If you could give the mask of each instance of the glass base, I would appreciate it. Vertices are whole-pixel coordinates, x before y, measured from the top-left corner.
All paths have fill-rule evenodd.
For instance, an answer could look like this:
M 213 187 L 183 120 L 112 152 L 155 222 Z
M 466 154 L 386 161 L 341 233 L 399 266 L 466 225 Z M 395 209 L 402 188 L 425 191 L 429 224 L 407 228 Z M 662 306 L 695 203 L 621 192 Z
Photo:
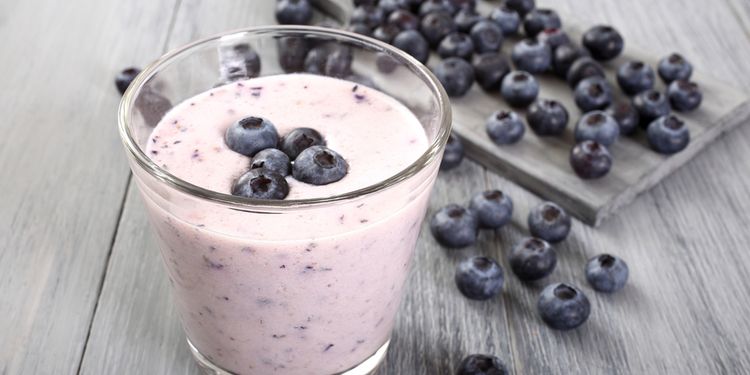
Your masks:
M 371 356 L 351 369 L 335 374 L 333 375 L 370 375 L 374 373 L 385 358 L 389 344 L 389 340 L 384 344 Z M 188 338 L 187 342 L 193 356 L 196 361 L 203 370 L 204 373 L 208 375 L 238 375 L 223 369 L 212 363 L 195 348 Z

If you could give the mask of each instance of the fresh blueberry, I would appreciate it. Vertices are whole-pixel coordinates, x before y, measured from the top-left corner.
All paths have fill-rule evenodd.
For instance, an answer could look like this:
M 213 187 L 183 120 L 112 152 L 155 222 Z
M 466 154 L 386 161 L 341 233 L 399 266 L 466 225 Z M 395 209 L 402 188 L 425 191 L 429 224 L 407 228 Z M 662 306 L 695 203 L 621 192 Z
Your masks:
M 466 34 L 458 32 L 454 32 L 445 37 L 438 46 L 437 52 L 441 58 L 456 57 L 466 59 L 470 58 L 474 51 L 474 46 L 471 38 Z
M 313 48 L 308 52 L 306 57 L 304 61 L 304 71 L 308 73 L 321 75 L 325 74 L 325 69 L 328 55 L 331 53 L 325 45 L 321 45 Z
M 461 361 L 456 370 L 456 375 L 508 375 L 508 371 L 505 365 L 498 357 L 480 354 L 473 354 L 466 357 Z
M 227 130 L 225 134 L 225 142 L 230 149 L 241 154 L 252 157 L 259 151 L 276 146 L 278 141 L 278 134 L 274 125 L 267 119 L 261 117 L 249 116 L 241 119 L 233 123 Z
M 547 44 L 541 43 L 533 39 L 524 39 L 515 44 L 512 50 L 511 59 L 517 69 L 526 71 L 532 74 L 542 73 L 550 68 L 552 60 L 552 53 L 550 48 Z
M 309 23 L 313 15 L 313 8 L 308 0 L 278 0 L 276 6 L 275 14 L 277 22 L 280 24 L 293 24 L 304 25 Z
M 389 14 L 395 11 L 402 10 L 404 9 L 404 3 L 398 0 L 381 0 L 377 2 L 377 6 L 382 9 L 384 13 Z
M 454 14 L 457 14 L 459 11 L 467 9 L 471 10 L 475 10 L 476 8 L 477 0 L 447 0 L 452 6 L 454 10 Z
M 470 202 L 469 208 L 473 210 L 477 213 L 480 227 L 494 229 L 502 227 L 510 221 L 512 217 L 513 207 L 513 203 L 510 197 L 499 190 L 488 190 L 473 196 Z
M 403 30 L 392 41 L 393 46 L 402 50 L 410 55 L 420 62 L 422 63 L 426 63 L 429 57 L 430 52 L 428 43 L 424 37 L 416 30 Z
M 528 38 L 534 38 L 541 32 L 546 29 L 559 29 L 563 26 L 561 20 L 558 14 L 553 9 L 548 9 L 536 8 L 527 14 L 524 18 L 523 25 L 525 33 Z
M 547 286 L 541 293 L 537 305 L 538 311 L 542 319 L 549 327 L 559 330 L 567 330 L 575 328 L 581 325 L 588 319 L 591 309 L 590 302 L 583 292 L 574 286 L 564 283 L 557 283 Z
M 673 154 L 681 151 L 686 148 L 690 141 L 690 134 L 685 122 L 673 115 L 667 115 L 654 120 L 648 127 L 647 132 L 647 137 L 652 149 L 663 154 Z
M 575 103 L 583 112 L 587 112 L 608 107 L 612 102 L 612 90 L 606 79 L 599 77 L 588 77 L 579 82 L 575 89 L 574 95 Z
M 443 86 L 449 96 L 458 97 L 465 95 L 471 87 L 474 81 L 474 74 L 472 65 L 465 60 L 457 57 L 450 57 L 438 63 L 434 70 L 435 75 Z
M 279 38 L 277 44 L 277 50 L 279 54 L 279 64 L 285 73 L 291 73 L 304 71 L 304 63 L 307 55 L 311 47 L 308 39 L 301 37 L 291 36 Z
M 528 109 L 526 118 L 530 128 L 539 136 L 548 136 L 561 135 L 567 126 L 569 118 L 568 112 L 564 106 L 558 101 L 545 99 L 537 99 Z
M 348 46 L 340 45 L 334 48 L 332 52 L 330 52 L 326 59 L 325 71 L 325 75 L 338 78 L 343 78 L 352 74 L 351 66 L 353 59 L 353 52 Z
M 540 89 L 538 81 L 530 73 L 523 71 L 514 71 L 507 74 L 503 80 L 501 86 L 501 95 L 506 102 L 514 107 L 525 107 L 532 103 L 537 98 Z
M 302 127 L 294 129 L 282 138 L 279 143 L 279 149 L 289 156 L 290 160 L 295 160 L 302 151 L 312 146 L 324 146 L 326 143 L 322 135 L 317 131 L 315 129 Z
M 383 24 L 374 29 L 372 37 L 386 43 L 391 43 L 395 37 L 401 31 L 396 25 L 392 24 Z
M 595 141 L 588 140 L 578 143 L 572 150 L 570 156 L 570 164 L 576 174 L 583 179 L 595 179 L 603 177 L 610 171 L 612 164 L 612 158 L 607 148 L 603 145 Z
M 496 52 L 488 52 L 482 54 L 476 55 L 473 60 L 473 66 L 477 83 L 485 90 L 490 91 L 495 91 L 499 90 L 502 80 L 510 71 L 510 66 L 507 59 L 500 53 Z
M 453 15 L 457 9 L 451 2 L 447 0 L 423 0 L 419 8 L 419 15 L 423 17 L 430 13 L 441 12 Z
M 449 204 L 436 212 L 432 218 L 430 224 L 431 231 L 436 240 L 444 246 L 452 248 L 460 248 L 472 245 L 476 242 L 478 231 L 478 220 L 475 212 L 461 206 L 454 204 Z
M 135 78 L 141 71 L 140 69 L 134 67 L 130 67 L 123 70 L 116 75 L 115 80 L 116 87 L 120 94 L 124 94 L 124 93 Z
M 693 110 L 700 106 L 702 99 L 702 93 L 697 84 L 686 80 L 676 80 L 669 84 L 667 93 L 670 102 L 673 109 L 683 112 Z
M 395 25 L 402 30 L 417 30 L 419 26 L 419 18 L 408 10 L 404 9 L 399 9 L 394 11 L 388 16 L 387 23 Z
M 362 5 L 356 7 L 352 12 L 350 19 L 350 23 L 361 23 L 367 26 L 372 29 L 382 24 L 385 18 L 385 14 L 384 10 L 375 6 L 371 5 Z
M 451 15 L 446 12 L 432 12 L 423 17 L 420 24 L 420 31 L 431 47 L 436 47 L 443 38 L 456 30 L 456 26 Z
M 353 23 L 351 23 L 345 28 L 349 31 L 358 34 L 367 36 L 371 36 L 372 32 L 372 29 L 363 23 L 357 22 Z
M 509 256 L 509 261 L 511 269 L 516 276 L 523 281 L 532 281 L 541 279 L 551 274 L 555 268 L 557 261 L 557 256 L 555 250 L 543 239 L 527 237 L 520 240 L 512 249 Z
M 579 48 L 571 43 L 558 46 L 553 52 L 552 59 L 552 67 L 556 75 L 562 78 L 566 78 L 569 70 L 575 61 L 580 58 L 588 56 L 588 52 L 584 49 Z
M 534 0 L 505 0 L 504 3 L 508 8 L 514 10 L 523 18 L 530 12 L 535 9 L 536 5 Z
M 611 105 L 606 111 L 606 113 L 614 118 L 617 122 L 619 126 L 621 135 L 631 135 L 636 129 L 639 122 L 639 116 L 637 111 L 629 100 L 622 100 Z
M 600 25 L 591 28 L 584 33 L 582 42 L 584 47 L 588 50 L 593 58 L 600 61 L 607 61 L 615 58 L 621 53 L 624 47 L 624 40 L 617 30 L 610 26 Z
M 639 115 L 639 122 L 642 127 L 647 128 L 651 122 L 660 117 L 668 115 L 670 112 L 670 106 L 667 96 L 658 91 L 654 90 L 649 90 L 636 95 L 633 100 L 633 104 Z
M 620 128 L 616 120 L 611 116 L 604 112 L 599 110 L 595 110 L 584 114 L 580 119 L 576 125 L 574 133 L 576 142 L 581 142 L 587 140 L 593 140 L 607 147 L 614 143 L 618 138 L 620 134 Z
M 285 153 L 278 149 L 272 148 L 268 148 L 256 153 L 251 162 L 250 169 L 263 168 L 270 171 L 275 172 L 283 176 L 289 175 L 290 169 L 290 158 Z
M 499 26 L 505 36 L 517 35 L 521 23 L 521 19 L 518 12 L 508 7 L 507 3 L 503 3 L 492 11 L 489 18 Z
M 570 87 L 575 88 L 581 80 L 591 77 L 595 77 L 606 78 L 603 67 L 597 62 L 586 55 L 575 60 L 568 70 L 566 79 Z
M 523 121 L 517 113 L 510 111 L 500 110 L 492 114 L 486 121 L 486 130 L 491 140 L 498 145 L 503 145 L 516 143 L 524 136 L 525 128 Z
M 461 9 L 454 17 L 454 21 L 459 32 L 469 33 L 472 27 L 483 18 L 476 10 L 467 8 L 468 9 Z
M 300 181 L 315 185 L 324 185 L 338 181 L 345 177 L 348 172 L 348 164 L 341 155 L 330 149 L 324 146 L 316 145 L 304 149 L 297 157 L 294 161 L 292 168 L 292 174 L 294 178 Z
M 538 42 L 548 45 L 553 53 L 559 46 L 563 45 L 567 45 L 571 43 L 569 38 L 567 34 L 562 29 L 554 28 L 545 29 L 538 34 L 536 38 Z
M 627 264 L 621 258 L 607 254 L 602 254 L 592 258 L 587 262 L 585 270 L 586 278 L 592 288 L 600 292 L 611 293 L 618 291 L 624 287 L 629 277 L 629 269 Z
M 624 93 L 631 96 L 653 88 L 655 80 L 655 74 L 652 68 L 646 64 L 640 61 L 628 61 L 620 66 L 616 75 L 618 83 Z
M 690 62 L 686 60 L 683 56 L 677 53 L 674 53 L 660 60 L 657 67 L 658 73 L 664 82 L 668 84 L 676 80 L 688 80 L 691 76 L 693 68 Z
M 462 142 L 460 138 L 451 133 L 447 142 L 445 148 L 440 167 L 441 170 L 448 170 L 456 167 L 460 164 L 463 159 L 464 155 L 464 147 Z
M 504 277 L 502 268 L 494 259 L 480 256 L 476 256 L 467 259 L 459 263 L 456 268 L 455 277 L 455 282 L 460 292 L 466 297 L 473 300 L 487 300 L 497 295 L 501 292 L 504 281 Z
M 502 45 L 503 39 L 503 33 L 499 26 L 493 22 L 488 20 L 481 20 L 473 26 L 470 32 L 470 35 L 474 43 L 474 47 L 478 53 L 493 52 L 499 51 Z
M 565 239 L 568 235 L 570 231 L 572 223 L 570 216 L 558 205 L 552 202 L 543 202 L 530 211 L 528 218 L 528 224 L 530 232 L 533 236 L 540 238 L 551 243 L 556 243 Z
M 260 168 L 262 169 L 252 169 L 241 176 L 234 184 L 231 191 L 232 195 L 256 199 L 279 200 L 283 199 L 289 194 L 289 187 L 285 177 L 274 171 Z

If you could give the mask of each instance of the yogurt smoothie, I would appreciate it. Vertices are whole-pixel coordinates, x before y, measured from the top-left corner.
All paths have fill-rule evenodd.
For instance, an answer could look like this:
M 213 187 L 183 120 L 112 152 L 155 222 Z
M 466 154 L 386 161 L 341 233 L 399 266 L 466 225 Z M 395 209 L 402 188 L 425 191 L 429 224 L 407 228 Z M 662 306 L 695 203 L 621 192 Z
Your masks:
M 136 175 L 159 240 L 180 315 L 189 340 L 200 353 L 217 366 L 237 374 L 336 374 L 358 365 L 388 343 L 438 163 L 434 163 L 415 177 L 380 192 L 312 208 L 290 208 L 285 212 L 246 212 L 181 204 L 179 193 L 166 198 L 149 190 Z M 281 137 L 297 127 L 311 127 L 322 133 L 328 147 L 342 155 L 350 165 L 345 178 L 326 185 L 311 185 L 286 176 L 290 190 L 286 200 L 330 197 L 372 186 L 397 174 L 416 161 L 428 148 L 428 139 L 418 119 L 398 101 L 374 89 L 343 80 L 306 74 L 289 74 L 250 79 L 217 87 L 185 101 L 168 112 L 151 133 L 146 151 L 152 160 L 175 176 L 212 191 L 229 194 L 234 183 L 250 167 L 250 158 L 230 150 L 223 139 L 229 125 L 247 116 L 260 116 L 272 121 Z

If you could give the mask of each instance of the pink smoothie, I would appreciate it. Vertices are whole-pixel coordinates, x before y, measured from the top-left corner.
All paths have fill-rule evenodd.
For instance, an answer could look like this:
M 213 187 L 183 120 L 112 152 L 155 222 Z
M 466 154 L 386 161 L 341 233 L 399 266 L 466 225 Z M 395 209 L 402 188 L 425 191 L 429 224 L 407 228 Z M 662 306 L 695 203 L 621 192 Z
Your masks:
M 236 374 L 335 374 L 357 365 L 388 342 L 436 171 L 437 164 L 386 190 L 347 201 L 267 213 L 247 212 L 201 205 L 177 192 L 157 192 L 136 175 L 153 222 L 187 336 L 197 349 L 213 363 Z M 340 181 L 319 187 L 287 178 L 291 189 L 287 199 L 329 197 L 371 186 L 399 173 L 417 160 L 428 148 L 427 137 L 418 119 L 402 104 L 377 90 L 346 81 L 314 75 L 296 74 L 262 77 L 218 87 L 188 99 L 171 110 L 152 132 L 146 152 L 156 163 L 179 178 L 214 191 L 229 194 L 233 182 L 249 168 L 250 158 L 232 151 L 224 144 L 224 132 L 234 121 L 251 115 L 269 118 L 282 136 L 297 127 L 313 127 L 325 137 L 328 147 L 342 155 L 349 164 L 349 173 Z

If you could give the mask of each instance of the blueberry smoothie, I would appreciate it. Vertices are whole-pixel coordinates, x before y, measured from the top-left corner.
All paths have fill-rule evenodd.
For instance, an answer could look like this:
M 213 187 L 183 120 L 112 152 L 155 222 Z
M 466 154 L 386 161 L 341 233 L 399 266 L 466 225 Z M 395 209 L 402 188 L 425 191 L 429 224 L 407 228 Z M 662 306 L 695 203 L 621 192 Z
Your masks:
M 416 177 L 394 183 L 391 187 L 345 200 L 272 209 L 242 210 L 203 204 L 179 191 L 161 191 L 145 183 L 143 176 L 133 169 L 157 235 L 186 334 L 194 347 L 214 365 L 236 374 L 337 374 L 356 366 L 388 343 L 438 163 L 430 164 L 417 173 Z M 428 139 L 419 120 L 400 102 L 377 90 L 345 80 L 305 74 L 288 74 L 249 79 L 220 86 L 183 101 L 164 116 L 149 137 L 146 152 L 155 163 L 178 178 L 211 191 L 234 195 L 251 168 L 263 167 L 260 158 L 269 169 L 278 152 L 248 156 L 229 146 L 228 129 L 249 117 L 271 122 L 278 133 L 280 145 L 294 135 L 295 129 L 307 128 L 319 133 L 321 146 L 310 146 L 313 141 L 297 143 L 309 148 L 322 147 L 343 160 L 343 172 L 327 180 L 313 174 L 310 180 L 295 169 L 306 167 L 301 160 L 306 150 L 290 151 L 279 146 L 290 158 L 289 170 L 273 174 L 285 181 L 266 179 L 262 188 L 275 189 L 282 184 L 286 187 L 280 201 L 333 197 L 384 182 L 409 167 L 428 150 Z

